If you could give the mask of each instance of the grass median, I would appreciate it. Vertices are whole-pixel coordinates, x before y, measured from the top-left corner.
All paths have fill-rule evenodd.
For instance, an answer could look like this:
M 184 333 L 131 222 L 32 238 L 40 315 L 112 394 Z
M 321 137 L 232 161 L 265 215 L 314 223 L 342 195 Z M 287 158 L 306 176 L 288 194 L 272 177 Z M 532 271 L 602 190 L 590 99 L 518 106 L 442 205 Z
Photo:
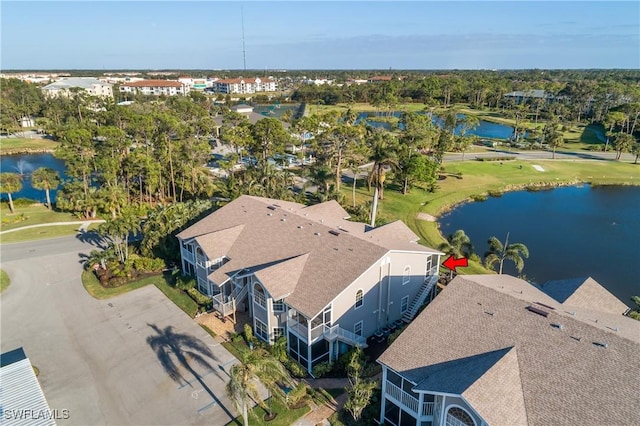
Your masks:
M 36 151 L 40 152 L 45 151 L 54 151 L 59 144 L 59 143 L 49 139 L 35 138 L 23 138 L 18 137 L 14 138 L 4 138 L 0 139 L 0 154 L 7 155 L 14 153 L 34 152 Z
M 4 291 L 10 284 L 10 279 L 7 273 L 4 271 L 0 269 L 0 293 Z
M 11 212 L 6 202 L 0 203 L 0 216 L 2 220 L 1 230 L 4 231 L 31 225 L 60 222 L 78 221 L 78 218 L 69 213 L 50 210 L 42 204 L 38 204 L 20 205 L 19 201 L 15 199 L 15 213 Z
M 26 229 L 0 235 L 0 243 L 13 243 L 36 240 L 43 239 L 56 238 L 74 235 L 78 232 L 80 224 L 74 225 L 56 225 L 39 227 Z

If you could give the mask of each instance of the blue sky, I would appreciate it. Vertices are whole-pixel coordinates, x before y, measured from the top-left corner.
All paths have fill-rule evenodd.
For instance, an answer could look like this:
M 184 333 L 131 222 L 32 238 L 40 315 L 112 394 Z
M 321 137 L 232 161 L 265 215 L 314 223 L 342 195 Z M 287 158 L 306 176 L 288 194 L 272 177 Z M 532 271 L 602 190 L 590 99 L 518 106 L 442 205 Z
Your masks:
M 640 3 L 636 1 L 606 2 L 584 1 L 557 2 L 547 1 L 406 1 L 368 2 L 255 1 L 233 2 L 203 1 L 120 2 L 116 1 L 35 2 L 3 0 L 1 6 L 1 37 L 0 66 L 3 70 L 16 69 L 243 69 L 242 45 L 241 4 L 244 12 L 247 69 L 470 69 L 573 68 L 640 68 Z

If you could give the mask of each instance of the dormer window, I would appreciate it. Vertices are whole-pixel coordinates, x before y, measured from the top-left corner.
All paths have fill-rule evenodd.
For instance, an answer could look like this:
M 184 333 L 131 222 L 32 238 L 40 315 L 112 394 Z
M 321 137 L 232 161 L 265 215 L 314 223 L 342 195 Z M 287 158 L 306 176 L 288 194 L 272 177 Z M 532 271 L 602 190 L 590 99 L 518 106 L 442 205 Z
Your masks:
M 356 292 L 355 301 L 355 309 L 356 309 L 360 308 L 363 304 L 363 291 L 364 290 L 360 289 Z

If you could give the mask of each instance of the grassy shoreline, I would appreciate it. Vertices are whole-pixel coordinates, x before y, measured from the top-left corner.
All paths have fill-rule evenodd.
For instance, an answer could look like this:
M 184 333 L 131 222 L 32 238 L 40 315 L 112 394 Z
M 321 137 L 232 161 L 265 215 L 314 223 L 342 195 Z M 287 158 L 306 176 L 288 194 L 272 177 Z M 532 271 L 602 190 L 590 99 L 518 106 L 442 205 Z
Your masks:
M 21 138 L 18 137 L 14 138 L 4 138 L 0 139 L 0 154 L 7 155 L 37 153 L 52 153 L 59 144 L 58 142 L 49 139 L 35 138 Z
M 446 164 L 447 178 L 438 182 L 440 188 L 434 194 L 415 187 L 408 195 L 402 195 L 398 187 L 391 184 L 386 187 L 384 200 L 380 202 L 378 218 L 388 221 L 403 220 L 420 238 L 420 243 L 436 249 L 446 240 L 439 228 L 438 221 L 443 214 L 466 202 L 474 201 L 472 197 L 528 189 L 541 189 L 584 184 L 599 185 L 640 185 L 640 166 L 631 164 L 609 161 L 577 160 L 553 160 L 525 161 L 518 160 L 501 164 L 492 162 L 459 162 Z M 371 200 L 372 195 L 364 185 L 356 189 L 356 203 L 361 204 Z M 462 273 L 484 273 L 489 272 L 479 264 L 472 263 L 469 268 L 461 269 Z M 346 202 L 351 206 L 352 198 L 350 184 L 342 187 Z M 426 213 L 437 218 L 434 222 L 418 219 L 418 213 Z M 532 164 L 541 165 L 545 171 L 539 172 L 533 169 Z M 455 178 L 454 174 L 462 174 Z

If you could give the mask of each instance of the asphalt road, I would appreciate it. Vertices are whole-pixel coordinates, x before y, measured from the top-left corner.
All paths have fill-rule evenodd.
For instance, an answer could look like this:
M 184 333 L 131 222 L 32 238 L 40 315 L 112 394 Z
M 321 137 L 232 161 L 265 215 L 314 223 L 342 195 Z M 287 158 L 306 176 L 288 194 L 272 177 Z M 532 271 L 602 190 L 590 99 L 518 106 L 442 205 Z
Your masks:
M 85 234 L 84 241 L 73 237 L 0 245 L 1 266 L 11 277 L 11 286 L 0 295 L 0 351 L 4 352 L 22 346 L 33 364 L 40 370 L 39 380 L 51 409 L 69 409 L 70 419 L 56 421 L 60 425 L 95 425 L 226 424 L 233 416 L 235 411 L 225 392 L 228 368 L 238 361 L 152 285 L 108 300 L 95 300 L 86 293 L 80 279 L 82 256 L 94 248 Z
M 508 148 L 486 148 L 486 150 L 479 152 L 468 152 L 464 154 L 464 160 L 472 160 L 479 157 L 513 156 L 520 160 L 552 160 L 552 151 L 515 151 Z M 555 155 L 555 159 L 570 160 L 615 160 L 616 152 L 582 151 L 571 152 L 563 151 L 557 151 Z M 463 161 L 463 153 L 447 153 L 444 158 L 445 161 Z M 628 162 L 634 161 L 635 156 L 624 152 L 620 160 Z

